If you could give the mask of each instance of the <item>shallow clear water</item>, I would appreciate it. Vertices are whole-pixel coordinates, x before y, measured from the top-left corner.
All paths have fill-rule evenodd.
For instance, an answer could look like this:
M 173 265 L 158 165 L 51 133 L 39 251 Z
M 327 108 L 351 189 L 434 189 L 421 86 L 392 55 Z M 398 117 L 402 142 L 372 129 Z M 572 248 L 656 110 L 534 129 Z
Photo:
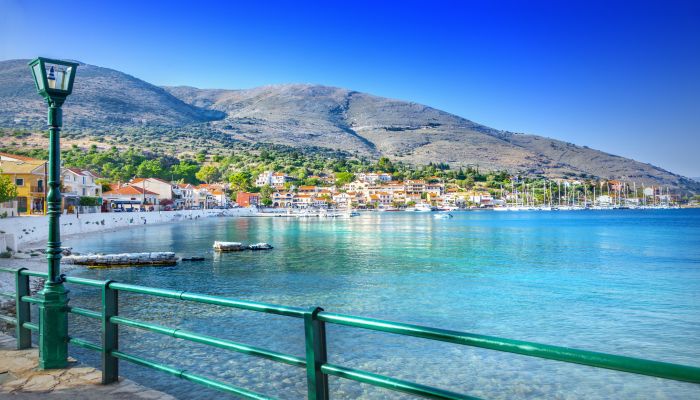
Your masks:
M 685 364 L 700 366 L 700 210 L 632 211 L 571 212 L 459 212 L 450 220 L 435 219 L 431 213 L 373 213 L 350 219 L 334 220 L 267 218 L 211 219 L 172 225 L 148 226 L 63 241 L 78 252 L 174 251 L 181 256 L 206 255 L 206 262 L 182 263 L 175 267 L 150 267 L 73 271 L 73 275 L 198 292 L 293 306 L 319 306 L 332 311 Z M 328 325 L 330 362 L 488 398 L 503 399 L 638 398 L 700 398 L 700 386 L 419 339 Z M 189 330 L 303 356 L 303 324 L 295 319 L 123 293 L 120 314 L 138 319 Z M 274 396 L 289 399 L 305 398 L 304 370 L 123 327 L 120 335 L 121 349 Z M 122 375 L 186 399 L 206 399 L 226 396 L 122 361 Z M 332 398 L 403 398 L 407 396 L 331 377 Z M 212 254 L 212 241 L 271 242 L 273 251 Z M 71 315 L 71 335 L 98 341 L 98 322 Z M 94 308 L 100 304 L 97 290 L 71 285 L 71 304 Z M 89 352 L 73 348 L 80 359 L 95 363 L 97 358 Z

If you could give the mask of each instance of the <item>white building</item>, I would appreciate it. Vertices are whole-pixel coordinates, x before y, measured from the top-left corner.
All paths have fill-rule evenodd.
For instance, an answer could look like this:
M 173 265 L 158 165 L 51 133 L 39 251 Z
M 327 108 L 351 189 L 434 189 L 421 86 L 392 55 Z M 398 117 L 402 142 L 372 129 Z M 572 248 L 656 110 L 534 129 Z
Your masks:
M 63 189 L 62 194 L 66 196 L 88 197 L 102 197 L 102 189 L 101 185 L 96 183 L 96 179 L 100 178 L 98 175 L 88 170 L 70 167 L 72 168 L 62 168 L 61 173 L 61 180 Z
M 159 200 L 173 200 L 173 184 L 167 181 L 157 178 L 136 178 L 129 183 L 132 185 L 158 194 Z
M 274 187 L 279 188 L 283 187 L 286 182 L 293 180 L 292 178 L 283 173 L 274 172 L 270 171 L 265 171 L 258 176 L 255 182 L 255 187 L 261 187 L 267 185 Z
M 210 209 L 216 207 L 226 207 L 230 205 L 230 202 L 225 192 L 225 188 L 219 184 L 201 184 L 194 188 L 193 192 L 195 204 L 201 208 Z
M 369 173 L 361 173 L 357 174 L 357 179 L 363 182 L 373 183 L 380 182 L 388 182 L 392 181 L 392 177 L 390 174 L 382 172 L 373 172 Z
M 195 198 L 195 189 L 193 185 L 189 184 L 178 184 L 173 186 L 172 190 L 173 192 L 173 197 L 174 207 L 177 209 L 188 209 L 192 207 L 197 205 Z

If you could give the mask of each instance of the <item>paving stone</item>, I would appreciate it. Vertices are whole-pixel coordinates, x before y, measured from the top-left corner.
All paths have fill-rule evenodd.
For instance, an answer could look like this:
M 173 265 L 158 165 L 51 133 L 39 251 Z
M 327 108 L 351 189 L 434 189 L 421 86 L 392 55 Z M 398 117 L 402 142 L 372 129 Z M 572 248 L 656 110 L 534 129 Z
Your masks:
M 129 380 L 121 379 L 116 383 L 108 385 L 101 385 L 101 371 L 91 367 L 84 367 L 76 366 L 74 358 L 68 368 L 42 371 L 37 369 L 38 361 L 38 352 L 36 348 L 25 350 L 14 350 L 15 342 L 13 338 L 0 333 L 0 374 L 3 378 L 0 382 L 0 398 L 10 397 L 14 400 L 38 400 L 48 398 L 52 400 L 89 400 L 93 399 L 112 400 L 175 400 L 173 396 L 151 389 L 144 387 Z

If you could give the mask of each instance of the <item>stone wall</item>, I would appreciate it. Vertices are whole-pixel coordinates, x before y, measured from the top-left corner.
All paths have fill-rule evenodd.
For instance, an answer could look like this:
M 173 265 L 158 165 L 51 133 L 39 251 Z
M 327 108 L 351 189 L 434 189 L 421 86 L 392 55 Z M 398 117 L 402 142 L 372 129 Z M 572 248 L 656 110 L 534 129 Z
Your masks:
M 81 214 L 77 218 L 75 214 L 62 215 L 60 219 L 61 231 L 62 236 L 84 233 L 95 232 L 131 226 L 172 222 L 219 216 L 251 216 L 257 213 L 256 209 L 242 208 L 223 210 L 195 210 L 148 212 L 136 212 Z M 48 229 L 48 218 L 44 216 L 26 216 L 0 219 L 0 235 L 5 235 L 5 241 L 13 244 L 13 250 L 28 243 L 46 240 Z

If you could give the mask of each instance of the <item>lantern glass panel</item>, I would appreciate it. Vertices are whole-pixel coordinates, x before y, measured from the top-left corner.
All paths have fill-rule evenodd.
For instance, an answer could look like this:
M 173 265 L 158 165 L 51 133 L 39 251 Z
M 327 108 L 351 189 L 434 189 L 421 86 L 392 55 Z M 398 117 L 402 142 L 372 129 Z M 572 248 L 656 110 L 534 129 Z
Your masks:
M 46 74 L 48 86 L 49 90 L 50 89 L 65 91 L 69 90 L 69 81 L 72 68 L 67 66 L 49 63 L 45 63 Z
M 44 86 L 44 81 L 40 63 L 38 63 L 33 66 L 33 71 L 36 83 L 40 91 L 45 89 Z

